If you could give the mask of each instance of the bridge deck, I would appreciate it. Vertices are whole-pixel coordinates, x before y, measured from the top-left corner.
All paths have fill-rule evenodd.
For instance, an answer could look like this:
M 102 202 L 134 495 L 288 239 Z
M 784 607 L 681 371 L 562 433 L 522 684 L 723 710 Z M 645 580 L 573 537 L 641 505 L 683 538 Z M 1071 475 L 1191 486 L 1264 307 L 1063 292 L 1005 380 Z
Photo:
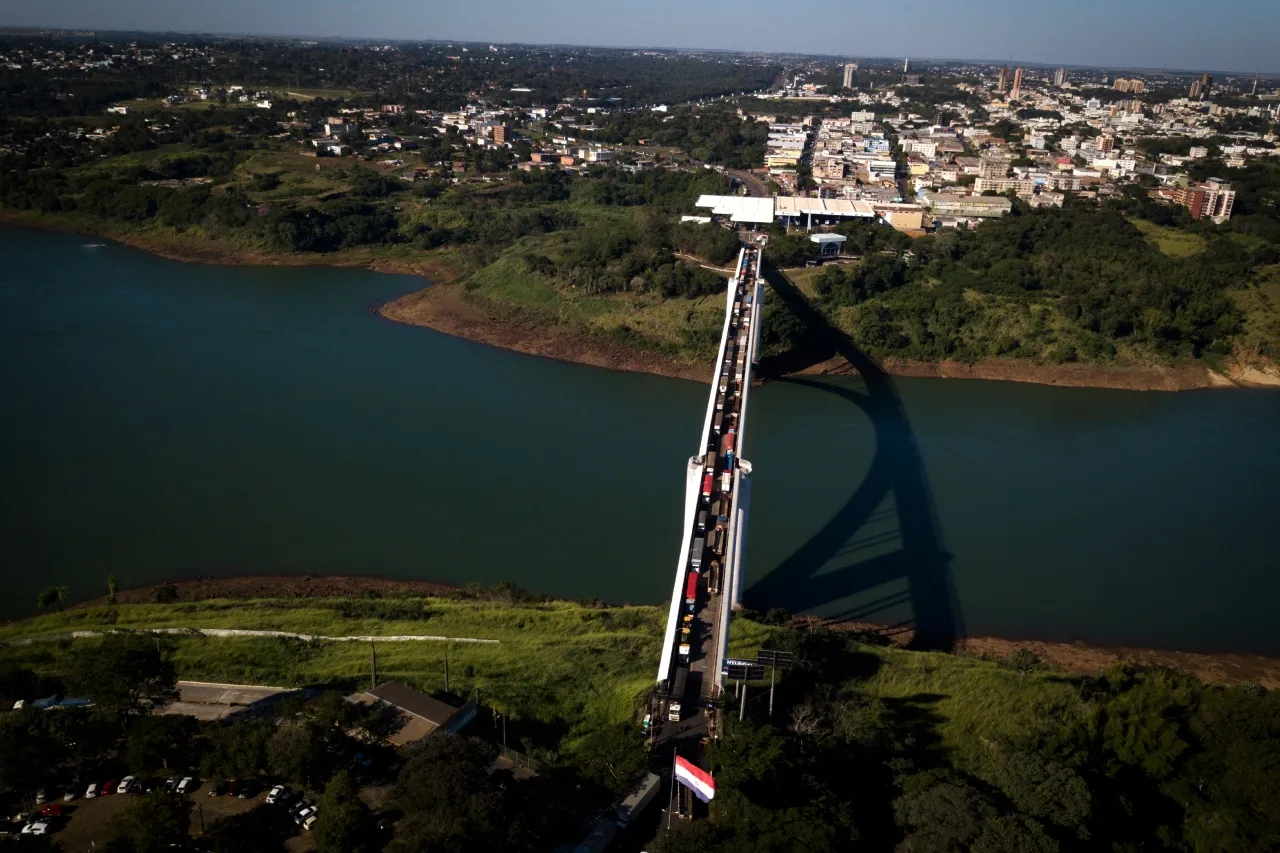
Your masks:
M 664 721 L 669 702 L 682 701 L 682 718 L 687 718 L 718 695 L 723 682 L 721 675 L 727 647 L 730 612 L 740 601 L 746 521 L 749 502 L 750 463 L 741 459 L 753 365 L 758 356 L 761 285 L 758 275 L 761 251 L 753 245 L 741 250 L 737 268 L 726 295 L 725 321 L 697 455 L 690 457 L 686 471 L 685 518 L 669 616 L 658 673 L 659 693 L 666 701 L 658 706 Z M 687 596 L 691 577 L 696 595 L 691 605 Z M 684 642 L 690 646 L 688 656 L 680 654 Z M 677 731 L 690 728 L 682 724 Z

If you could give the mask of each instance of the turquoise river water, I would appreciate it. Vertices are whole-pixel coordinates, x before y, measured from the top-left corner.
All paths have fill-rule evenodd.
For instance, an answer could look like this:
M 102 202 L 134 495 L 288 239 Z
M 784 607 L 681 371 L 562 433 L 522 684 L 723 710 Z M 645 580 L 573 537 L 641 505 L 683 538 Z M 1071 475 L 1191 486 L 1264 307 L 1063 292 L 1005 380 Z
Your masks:
M 705 402 L 704 385 L 529 357 L 382 320 L 370 308 L 423 282 L 357 270 L 211 267 L 176 263 L 91 238 L 0 228 L 0 532 L 4 544 L 2 617 L 30 614 L 41 588 L 63 582 L 75 599 L 101 594 L 111 573 L 126 587 L 173 578 L 263 573 L 370 574 L 459 582 L 508 580 L 551 595 L 656 604 L 669 596 L 678 546 L 684 462 L 695 450 Z M 745 454 L 756 466 L 746 559 L 749 603 L 974 635 L 1280 654 L 1277 506 L 1280 502 L 1280 392 L 1221 390 L 1168 394 L 1056 388 L 1011 383 L 901 379 L 877 399 L 858 379 L 767 383 L 753 392 Z

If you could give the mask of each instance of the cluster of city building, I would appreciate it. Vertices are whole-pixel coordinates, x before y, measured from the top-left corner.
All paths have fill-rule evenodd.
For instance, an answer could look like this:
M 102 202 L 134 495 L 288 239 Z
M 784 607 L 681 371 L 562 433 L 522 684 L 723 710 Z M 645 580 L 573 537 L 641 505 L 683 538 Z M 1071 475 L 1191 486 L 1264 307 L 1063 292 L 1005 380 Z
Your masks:
M 974 68 L 956 71 L 954 102 L 912 103 L 910 88 L 921 81 L 906 62 L 899 85 L 827 96 L 795 75 L 775 96 L 793 102 L 801 91 L 818 101 L 849 103 L 853 108 L 847 117 L 814 116 L 771 126 L 765 168 L 784 193 L 828 199 L 919 205 L 925 228 L 968 224 L 1009 213 L 1014 196 L 1033 206 L 1062 205 L 1068 193 L 1085 200 L 1118 194 L 1125 183 L 1139 184 L 1154 199 L 1186 208 L 1194 218 L 1224 222 L 1232 216 L 1236 193 L 1226 179 L 1205 176 L 1201 165 L 1217 157 L 1224 169 L 1244 167 L 1253 158 L 1280 156 L 1272 126 L 1280 119 L 1280 94 L 1259 94 L 1257 81 L 1238 81 L 1218 104 L 1214 79 L 1205 73 L 1178 92 L 1174 87 L 1187 80 L 1157 79 L 1160 95 L 1140 76 L 1088 79 L 1074 85 L 1066 69 L 1033 72 L 1020 66 L 984 69 L 981 84 L 973 84 Z M 859 67 L 852 63 L 843 66 L 842 89 L 853 87 Z M 947 85 L 947 73 L 940 72 L 927 82 Z M 1099 89 L 1147 98 L 1105 96 Z M 1162 152 L 1161 139 L 1181 141 Z

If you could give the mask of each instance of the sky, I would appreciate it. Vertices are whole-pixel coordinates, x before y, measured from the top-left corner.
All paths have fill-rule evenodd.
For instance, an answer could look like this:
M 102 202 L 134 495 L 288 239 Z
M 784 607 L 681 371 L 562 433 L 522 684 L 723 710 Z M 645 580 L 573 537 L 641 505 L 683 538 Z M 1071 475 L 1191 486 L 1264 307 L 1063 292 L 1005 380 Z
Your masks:
M 11 0 L 0 5 L 0 26 L 231 33 L 389 39 L 429 39 L 583 45 L 705 48 L 877 57 L 996 59 L 1030 63 L 1280 73 L 1280 0 L 969 0 L 734 0 L 311 0 Z

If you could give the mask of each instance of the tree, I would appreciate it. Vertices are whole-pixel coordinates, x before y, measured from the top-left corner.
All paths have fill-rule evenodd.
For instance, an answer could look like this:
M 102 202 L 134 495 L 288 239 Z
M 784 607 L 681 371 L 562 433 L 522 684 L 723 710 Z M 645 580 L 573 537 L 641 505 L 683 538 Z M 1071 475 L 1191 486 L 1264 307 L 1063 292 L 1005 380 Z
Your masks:
M 642 735 L 636 727 L 619 725 L 602 727 L 591 732 L 584 740 L 578 751 L 578 763 L 587 779 L 615 793 L 619 793 L 629 788 L 631 783 L 646 769 L 647 764 Z
M 374 832 L 372 817 L 366 805 L 359 799 L 357 787 L 349 773 L 343 771 L 334 776 L 328 783 L 318 805 L 316 822 L 313 832 L 318 853 L 358 853 L 369 848 Z
M 1024 814 L 1056 824 L 1082 835 L 1091 813 L 1091 796 L 1087 784 L 1070 768 L 1048 760 L 1036 754 L 993 748 L 984 759 L 980 771 L 982 778 L 998 789 Z
M 1006 657 L 1005 664 L 1019 674 L 1020 681 L 1024 679 L 1026 675 L 1037 670 L 1041 667 L 1041 662 L 1037 655 L 1025 648 L 1017 648 Z
M 130 718 L 145 714 L 177 698 L 175 669 L 167 650 L 163 650 L 158 642 L 140 634 L 110 635 L 93 651 L 87 650 L 75 660 L 68 679 L 72 689 L 92 700 L 98 712 L 115 719 L 124 727 Z
M 65 600 L 69 592 L 68 587 L 61 585 L 46 587 L 39 595 L 37 602 L 39 608 L 43 609 L 47 609 L 56 604 L 60 613 L 64 608 Z
M 190 812 L 193 804 L 187 797 L 167 791 L 154 791 L 135 800 L 112 819 L 109 825 L 108 853 L 160 853 L 176 846 L 184 846 L 189 839 Z
M 325 763 L 325 738 L 319 726 L 309 720 L 298 720 L 281 725 L 270 737 L 266 746 L 267 761 L 272 771 L 305 786 L 310 786 L 317 781 Z
M 406 816 L 398 823 L 395 838 L 387 849 L 395 853 L 479 853 L 495 850 L 516 851 L 525 849 L 524 834 L 525 820 L 516 803 L 514 782 L 508 774 L 489 772 L 497 750 L 491 745 L 477 739 L 438 733 L 412 746 L 397 781 L 393 800 Z
M 108 597 L 108 602 L 112 604 L 116 603 L 119 586 L 116 577 L 113 575 L 109 575 L 107 579 Z
M 0 716 L 0 790 L 13 790 L 25 797 L 34 792 L 49 767 L 55 766 L 62 758 L 56 745 L 49 736 L 45 718 L 49 715 L 41 711 L 27 708 Z
M 181 762 L 192 754 L 194 743 L 199 730 L 199 722 L 193 717 L 179 714 L 140 717 L 133 720 L 127 733 L 124 750 L 127 763 L 131 771 L 140 774 L 152 772 L 159 769 L 170 770 L 172 765 L 182 766 Z
M 916 793 L 906 794 L 894 802 L 894 813 L 897 824 L 908 832 L 898 850 L 902 853 L 946 853 L 966 851 L 981 832 L 985 821 L 996 816 L 996 809 L 988 797 L 964 780 L 942 781 Z
M 1037 821 L 1022 815 L 1010 815 L 991 818 L 984 822 L 981 834 L 971 848 L 970 853 L 1058 853 L 1060 847 L 1059 843 L 1049 836 Z
M 201 765 L 201 771 L 207 776 L 222 776 L 231 778 L 255 775 L 268 767 L 268 744 L 278 728 L 270 721 L 266 720 L 223 722 L 211 730 Z

